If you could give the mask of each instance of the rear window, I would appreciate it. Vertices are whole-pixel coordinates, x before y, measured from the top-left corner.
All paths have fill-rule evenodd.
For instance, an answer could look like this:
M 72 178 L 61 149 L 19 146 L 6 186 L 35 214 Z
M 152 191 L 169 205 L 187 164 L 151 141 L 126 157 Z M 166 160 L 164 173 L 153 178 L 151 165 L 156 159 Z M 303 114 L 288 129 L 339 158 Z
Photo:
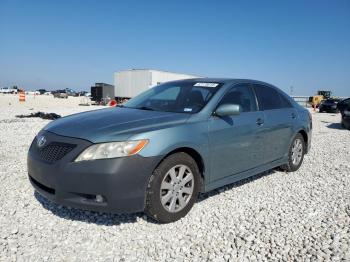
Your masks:
M 254 87 L 258 100 L 260 110 L 271 110 L 275 109 L 288 108 L 292 107 L 292 106 L 291 102 L 276 90 L 273 88 L 268 86 L 257 84 Z
M 341 112 L 342 111 L 348 108 L 349 110 L 350 108 L 350 99 L 345 99 L 338 103 L 338 108 Z
M 282 108 L 288 108 L 292 107 L 292 105 L 290 101 L 282 94 L 279 93 L 279 94 L 281 101 Z

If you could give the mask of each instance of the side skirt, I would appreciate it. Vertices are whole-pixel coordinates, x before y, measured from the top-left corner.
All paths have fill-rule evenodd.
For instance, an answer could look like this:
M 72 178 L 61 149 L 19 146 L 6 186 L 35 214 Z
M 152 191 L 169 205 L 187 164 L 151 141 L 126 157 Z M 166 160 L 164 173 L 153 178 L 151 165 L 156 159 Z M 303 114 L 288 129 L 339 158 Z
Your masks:
M 202 190 L 203 193 L 206 192 L 210 191 L 223 186 L 228 185 L 247 178 L 258 174 L 271 169 L 275 168 L 284 164 L 288 161 L 286 158 L 281 158 L 283 159 L 276 160 L 267 164 L 248 170 L 240 173 L 229 176 L 219 180 L 214 181 L 210 184 L 204 185 L 204 190 Z

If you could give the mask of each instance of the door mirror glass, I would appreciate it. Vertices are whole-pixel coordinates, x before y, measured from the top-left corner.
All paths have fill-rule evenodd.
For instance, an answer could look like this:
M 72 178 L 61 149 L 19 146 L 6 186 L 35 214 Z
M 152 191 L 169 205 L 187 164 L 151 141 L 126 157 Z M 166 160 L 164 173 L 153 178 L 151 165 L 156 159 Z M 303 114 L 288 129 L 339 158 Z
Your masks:
M 234 104 L 223 104 L 218 107 L 215 112 L 215 115 L 219 116 L 223 116 L 238 115 L 240 114 L 240 109 L 241 111 L 240 105 Z

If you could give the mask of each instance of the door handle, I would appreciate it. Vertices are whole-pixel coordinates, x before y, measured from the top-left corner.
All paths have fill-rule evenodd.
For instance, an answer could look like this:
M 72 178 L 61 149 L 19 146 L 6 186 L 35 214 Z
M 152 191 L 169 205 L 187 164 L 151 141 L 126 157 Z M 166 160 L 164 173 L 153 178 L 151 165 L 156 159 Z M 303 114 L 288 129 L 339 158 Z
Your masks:
M 262 118 L 258 118 L 256 121 L 257 125 L 261 126 L 262 125 L 264 124 L 264 120 Z

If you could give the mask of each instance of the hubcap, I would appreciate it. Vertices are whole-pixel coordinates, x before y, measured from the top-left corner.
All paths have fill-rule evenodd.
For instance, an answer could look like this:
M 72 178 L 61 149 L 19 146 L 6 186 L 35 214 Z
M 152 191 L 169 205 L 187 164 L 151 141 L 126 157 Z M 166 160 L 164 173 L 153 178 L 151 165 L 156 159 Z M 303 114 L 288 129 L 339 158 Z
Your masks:
M 160 191 L 160 196 L 162 205 L 168 212 L 174 213 L 179 211 L 186 207 L 191 198 L 193 193 L 194 183 L 194 177 L 189 167 L 182 165 L 177 165 L 170 169 L 166 174 L 161 184 Z
M 291 157 L 293 165 L 295 165 L 295 166 L 299 164 L 302 158 L 303 150 L 303 145 L 301 140 L 299 139 L 295 139 L 295 141 L 293 143 L 292 149 L 292 153 Z

